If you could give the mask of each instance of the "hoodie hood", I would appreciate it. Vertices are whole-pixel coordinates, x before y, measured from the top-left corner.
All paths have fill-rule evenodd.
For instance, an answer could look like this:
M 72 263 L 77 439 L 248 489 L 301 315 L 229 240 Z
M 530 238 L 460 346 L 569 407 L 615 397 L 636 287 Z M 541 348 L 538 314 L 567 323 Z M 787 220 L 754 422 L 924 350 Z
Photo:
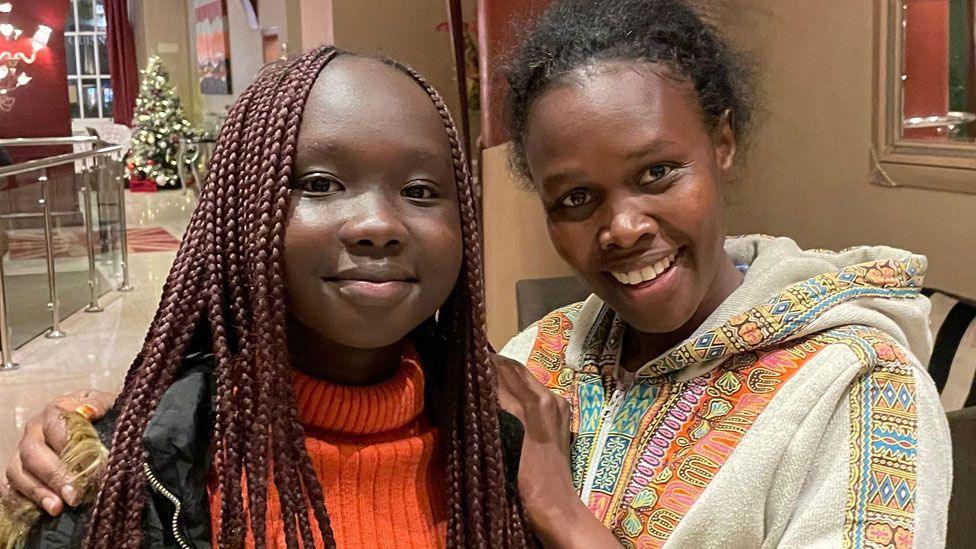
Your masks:
M 727 239 L 726 251 L 735 263 L 746 268 L 743 284 L 728 297 L 688 339 L 644 366 L 637 372 L 637 376 L 654 376 L 674 373 L 680 378 L 691 377 L 734 355 L 758 351 L 838 327 L 855 325 L 878 329 L 889 334 L 925 364 L 931 351 L 931 336 L 928 327 L 929 302 L 920 293 L 927 261 L 925 257 L 907 251 L 881 246 L 854 247 L 838 252 L 822 250 L 802 251 L 792 239 L 761 236 L 744 236 Z M 566 351 L 567 365 L 577 370 L 617 364 L 624 327 L 622 320 L 595 295 L 582 304 L 576 327 L 590 327 L 586 337 L 573 337 Z

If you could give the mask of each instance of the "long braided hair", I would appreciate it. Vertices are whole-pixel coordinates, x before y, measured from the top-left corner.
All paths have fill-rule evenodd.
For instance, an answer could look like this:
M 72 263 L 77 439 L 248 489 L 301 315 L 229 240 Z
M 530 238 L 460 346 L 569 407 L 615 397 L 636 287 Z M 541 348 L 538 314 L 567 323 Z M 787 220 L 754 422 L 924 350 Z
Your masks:
M 289 375 L 282 252 L 290 183 L 302 114 L 309 91 L 326 63 L 345 52 L 324 46 L 288 63 L 264 70 L 232 107 L 218 139 L 200 197 L 164 287 L 161 302 L 142 349 L 127 375 L 111 451 L 86 537 L 86 546 L 101 549 L 112 547 L 134 548 L 140 545 L 141 517 L 148 496 L 142 435 L 161 398 L 178 374 L 191 342 L 202 334 L 214 356 L 213 471 L 221 497 L 219 547 L 240 547 L 249 530 L 259 548 L 265 544 L 268 485 L 273 484 L 279 494 L 288 547 L 313 547 L 315 526 L 328 547 L 335 546 L 324 497 L 307 452 Z M 523 514 L 517 496 L 507 489 L 499 432 L 498 410 L 485 327 L 480 229 L 469 175 L 455 125 L 439 94 L 415 71 L 395 61 L 385 62 L 410 76 L 430 96 L 449 138 L 460 205 L 464 264 L 454 290 L 435 318 L 429 319 L 412 334 L 430 377 L 427 409 L 440 430 L 447 462 L 448 544 L 454 547 L 524 547 L 527 539 Z M 249 520 L 242 519 L 245 487 Z

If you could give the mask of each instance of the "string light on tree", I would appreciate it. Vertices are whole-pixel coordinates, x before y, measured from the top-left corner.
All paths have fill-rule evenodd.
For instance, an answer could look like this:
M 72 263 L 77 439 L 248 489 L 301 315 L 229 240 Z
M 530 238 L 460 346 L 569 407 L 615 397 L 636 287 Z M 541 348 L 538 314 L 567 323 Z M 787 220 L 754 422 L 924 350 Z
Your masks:
M 142 79 L 134 113 L 132 147 L 127 164 L 130 179 L 142 181 L 151 180 L 161 187 L 176 187 L 178 183 L 177 159 L 180 140 L 190 133 L 190 123 L 186 120 L 179 98 L 159 57 L 155 55 L 149 58 L 146 68 L 141 71 Z

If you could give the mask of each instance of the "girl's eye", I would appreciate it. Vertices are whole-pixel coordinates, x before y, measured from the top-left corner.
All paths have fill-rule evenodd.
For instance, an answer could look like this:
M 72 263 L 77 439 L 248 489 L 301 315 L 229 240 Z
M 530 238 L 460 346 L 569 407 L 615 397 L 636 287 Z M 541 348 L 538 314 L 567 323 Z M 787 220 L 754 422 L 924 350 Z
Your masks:
M 410 199 L 419 200 L 428 200 L 440 197 L 441 196 L 437 188 L 433 185 L 429 183 L 418 182 L 409 185 L 401 191 L 402 196 Z
M 648 185 L 658 181 L 667 176 L 674 170 L 674 167 L 662 164 L 658 164 L 650 167 L 644 171 L 640 180 L 640 186 Z
M 345 188 L 335 177 L 318 175 L 304 178 L 300 181 L 300 187 L 306 196 L 327 196 L 345 190 Z
M 559 202 L 559 206 L 572 208 L 575 207 L 579 207 L 589 203 L 593 200 L 591 193 L 585 189 L 574 189 L 565 195 Z

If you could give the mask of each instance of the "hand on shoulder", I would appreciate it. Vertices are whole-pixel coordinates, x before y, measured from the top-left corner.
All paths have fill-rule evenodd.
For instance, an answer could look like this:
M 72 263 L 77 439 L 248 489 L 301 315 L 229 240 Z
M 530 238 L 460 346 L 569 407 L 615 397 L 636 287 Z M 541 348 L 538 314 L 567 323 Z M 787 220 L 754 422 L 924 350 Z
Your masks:
M 62 512 L 64 504 L 74 506 L 80 503 L 84 491 L 83 487 L 76 486 L 77 482 L 60 456 L 69 443 L 71 436 L 66 414 L 79 414 L 90 421 L 103 417 L 115 402 L 115 395 L 91 388 L 70 393 L 57 398 L 47 404 L 43 410 L 28 421 L 22 438 L 6 469 L 6 480 L 9 485 L 0 485 L 3 496 L 13 492 L 31 501 L 51 515 L 56 516 Z

